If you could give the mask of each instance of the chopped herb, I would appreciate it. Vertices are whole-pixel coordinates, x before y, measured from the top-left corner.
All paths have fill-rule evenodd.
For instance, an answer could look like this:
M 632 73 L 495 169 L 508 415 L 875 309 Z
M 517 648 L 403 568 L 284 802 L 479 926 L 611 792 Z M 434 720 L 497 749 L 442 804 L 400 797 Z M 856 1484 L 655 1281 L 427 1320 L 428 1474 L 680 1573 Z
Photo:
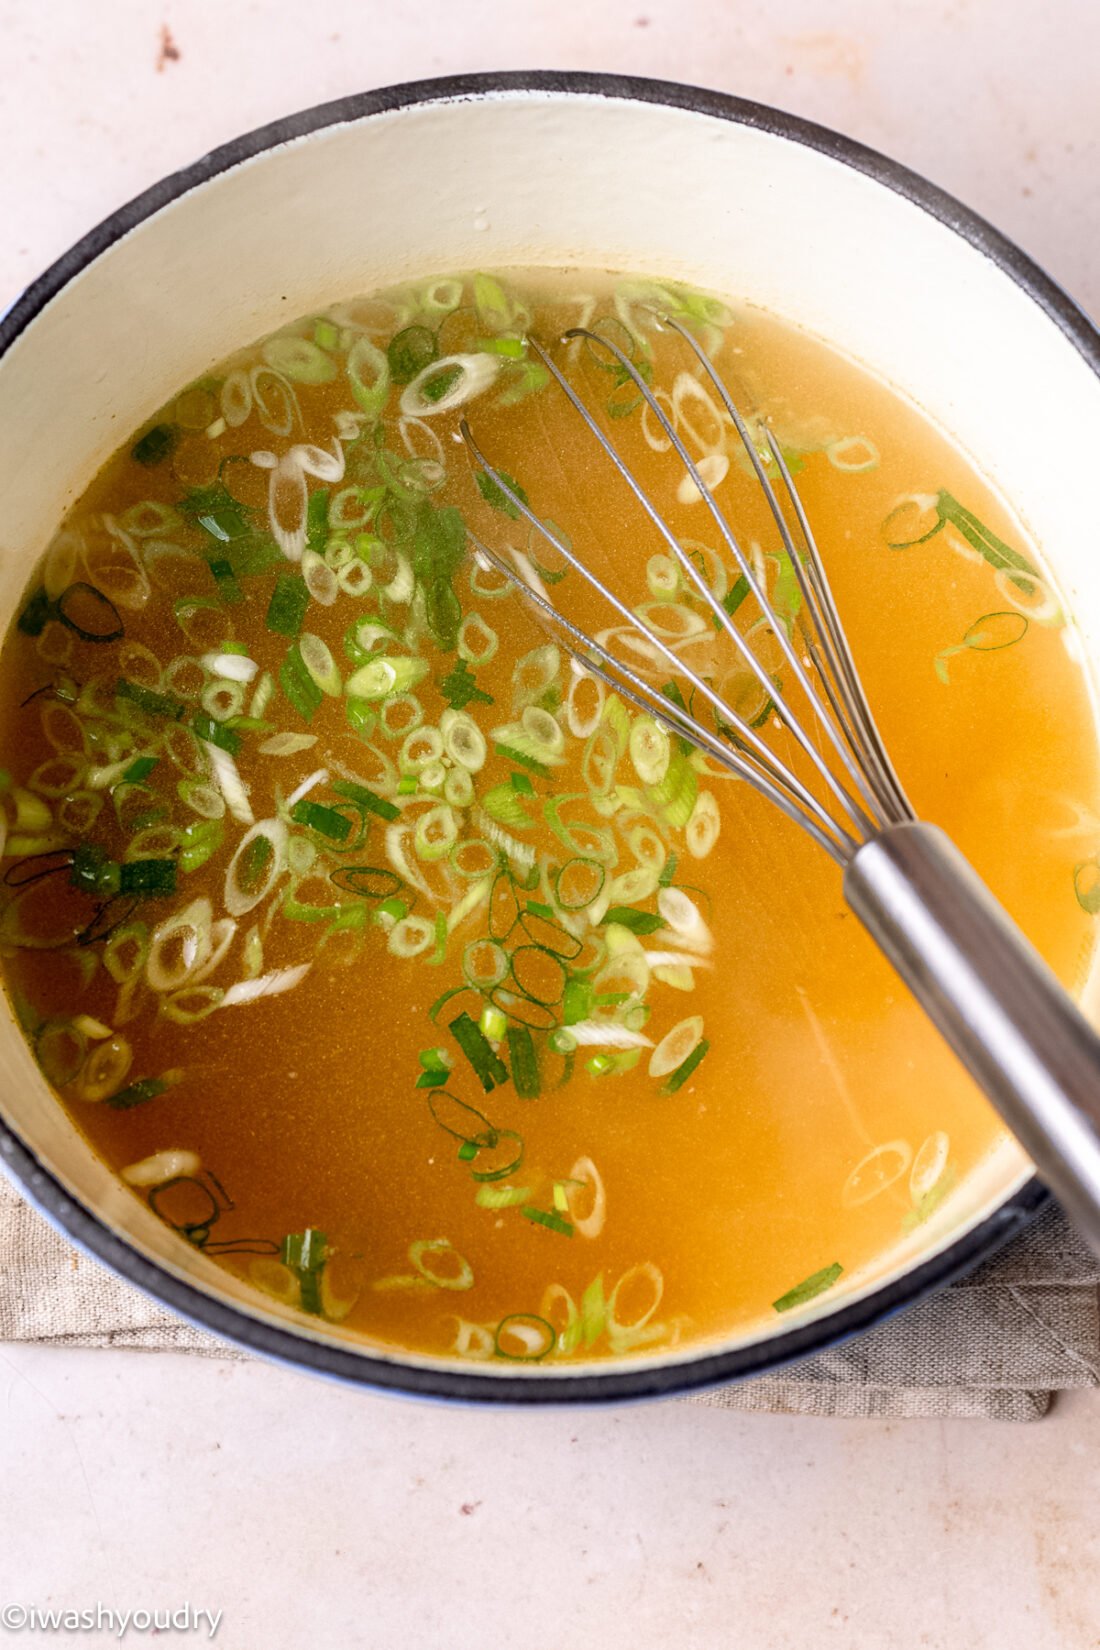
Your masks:
M 193 716 L 191 725 L 194 733 L 201 740 L 219 747 L 234 756 L 240 752 L 242 741 L 241 736 L 226 724 L 222 723 L 207 715 L 200 713 Z
M 133 703 L 148 716 L 177 720 L 182 716 L 184 709 L 183 702 L 170 695 L 161 694 L 142 686 L 120 678 L 116 685 L 116 697 Z
M 722 605 L 729 616 L 734 616 L 750 592 L 749 582 L 746 576 L 742 574 L 729 589 L 722 600 Z
M 277 579 L 268 607 L 265 623 L 270 631 L 295 639 L 299 634 L 310 599 L 310 591 L 299 574 L 282 574 Z
M 477 487 L 483 499 L 493 508 L 514 519 L 518 519 L 521 511 L 496 481 L 484 471 L 478 470 L 476 477 Z M 500 471 L 501 480 L 524 506 L 528 504 L 528 496 L 520 484 L 506 472 Z
M 534 787 L 529 776 L 524 773 L 514 772 L 510 777 L 510 782 L 513 792 L 520 795 L 535 795 Z M 546 908 L 545 915 L 552 915 L 550 909 Z
M 665 926 L 664 920 L 660 915 L 640 911 L 628 906 L 614 906 L 609 908 L 602 919 L 604 923 L 619 925 L 640 936 L 653 934 Z
M 487 1092 L 508 1080 L 508 1070 L 478 1026 L 468 1013 L 463 1010 L 450 1024 L 450 1030 Z
M 841 1263 L 835 1262 L 811 1275 L 772 1303 L 775 1311 L 781 1313 L 791 1310 L 808 1302 L 832 1286 L 842 1274 L 844 1269 Z
M 334 842 L 344 842 L 352 832 L 352 821 L 342 814 L 331 808 L 304 797 L 296 803 L 291 811 L 291 818 L 295 823 L 303 825 Z
M 511 1066 L 513 1083 L 517 1093 L 523 1099 L 537 1098 L 541 1090 L 541 1085 L 537 1057 L 531 1032 L 528 1027 L 520 1025 L 510 1025 L 506 1033 Z
M 154 426 L 133 445 L 130 456 L 138 463 L 145 467 L 151 468 L 161 464 L 170 454 L 178 441 L 178 432 L 172 425 L 160 424 Z
M 661 1087 L 661 1093 L 666 1094 L 674 1093 L 690 1078 L 709 1050 L 709 1041 L 703 1037 L 686 1058 L 668 1077 Z
M 477 687 L 474 676 L 467 661 L 460 658 L 450 672 L 439 683 L 440 692 L 452 709 L 463 710 L 470 703 L 475 701 L 487 704 L 494 703 L 493 697 Z

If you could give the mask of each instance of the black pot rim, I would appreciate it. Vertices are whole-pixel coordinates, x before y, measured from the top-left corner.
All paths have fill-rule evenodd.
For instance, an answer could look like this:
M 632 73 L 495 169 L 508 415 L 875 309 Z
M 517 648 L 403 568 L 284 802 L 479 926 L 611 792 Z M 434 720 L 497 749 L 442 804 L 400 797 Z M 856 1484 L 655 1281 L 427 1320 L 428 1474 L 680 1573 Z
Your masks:
M 377 1356 L 300 1334 L 261 1319 L 195 1286 L 148 1258 L 75 1198 L 7 1125 L 0 1119 L 0 1161 L 41 1212 L 72 1241 L 182 1318 L 256 1354 L 360 1387 L 414 1396 L 506 1405 L 583 1404 L 668 1397 L 761 1374 L 857 1335 L 967 1272 L 1020 1231 L 1049 1198 L 1034 1177 L 973 1229 L 918 1266 L 833 1313 L 760 1342 L 644 1368 L 610 1364 L 605 1371 L 573 1375 L 490 1376 Z M 1012 241 L 941 189 L 902 165 L 840 134 L 791 114 L 708 89 L 644 78 L 595 73 L 520 70 L 429 79 L 379 89 L 322 104 L 255 129 L 161 180 L 97 225 L 40 276 L 0 320 L 0 357 L 65 286 L 123 236 L 179 197 L 262 152 L 332 126 L 420 104 L 526 93 L 618 99 L 663 105 L 740 124 L 801 144 L 868 176 L 940 221 L 1011 277 L 1049 317 L 1100 378 L 1100 335 L 1069 296 Z

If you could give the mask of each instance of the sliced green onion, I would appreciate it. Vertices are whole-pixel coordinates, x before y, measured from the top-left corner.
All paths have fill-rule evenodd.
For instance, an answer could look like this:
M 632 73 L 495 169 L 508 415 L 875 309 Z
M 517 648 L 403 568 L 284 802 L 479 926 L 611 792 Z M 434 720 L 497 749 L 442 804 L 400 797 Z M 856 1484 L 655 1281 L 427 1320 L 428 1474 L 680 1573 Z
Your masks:
M 224 724 L 205 714 L 196 714 L 192 719 L 191 725 L 196 736 L 207 743 L 225 751 L 232 756 L 238 755 L 243 744 L 240 735 Z
M 298 637 L 310 598 L 308 587 L 299 574 L 283 574 L 278 577 L 269 603 L 265 623 L 270 631 L 292 638 Z
M 387 941 L 387 948 L 394 955 L 405 958 L 413 957 L 423 952 L 431 945 L 434 934 L 434 925 L 426 918 L 409 915 L 402 918 L 391 929 Z
M 389 698 L 394 695 L 406 695 L 428 672 L 428 661 L 410 657 L 376 658 L 354 672 L 345 684 L 344 692 L 350 696 L 372 701 Z
M 128 1085 L 107 1098 L 107 1105 L 113 1109 L 126 1110 L 148 1102 L 168 1090 L 173 1085 L 168 1077 L 143 1079 Z
M 520 1098 L 529 1099 L 535 1098 L 541 1093 L 541 1083 L 536 1052 L 530 1028 L 522 1025 L 512 1025 L 507 1028 L 507 1039 L 513 1084 Z
M 464 712 L 453 708 L 445 711 L 439 723 L 443 749 L 449 757 L 471 773 L 480 771 L 486 759 L 487 747 L 484 735 L 470 716 Z
M 420 817 L 416 825 L 413 838 L 414 851 L 420 859 L 429 862 L 447 855 L 458 837 L 458 824 L 453 810 L 448 804 L 444 803 L 433 807 Z
M 116 697 L 137 706 L 143 713 L 152 717 L 179 720 L 184 710 L 184 705 L 174 697 L 161 694 L 121 678 L 115 688 Z
M 290 335 L 282 335 L 267 339 L 260 352 L 268 367 L 294 381 L 314 385 L 329 383 L 337 376 L 337 365 L 316 341 Z
M 485 664 L 494 657 L 499 645 L 499 636 L 476 612 L 465 615 L 459 627 L 457 638 L 457 648 L 460 659 L 472 665 Z
M 531 1206 L 526 1206 L 521 1209 L 522 1216 L 532 1222 L 565 1236 L 572 1237 L 574 1233 L 573 1225 L 562 1217 L 556 1210 L 545 1211 Z
M 371 813 L 386 821 L 394 821 L 400 817 L 400 810 L 394 804 L 367 787 L 352 781 L 337 780 L 332 783 L 331 788 L 335 793 L 348 799 L 366 812 Z
M 840 1278 L 844 1269 L 841 1263 L 834 1262 L 806 1278 L 772 1303 L 774 1310 L 778 1313 L 783 1313 L 806 1304 L 831 1287 Z
M 709 1042 L 704 1037 L 694 1049 L 671 1074 L 660 1089 L 663 1094 L 671 1094 L 677 1091 L 693 1074 L 709 1050 Z
M 498 1210 L 521 1205 L 529 1201 L 531 1194 L 531 1188 L 492 1184 L 480 1184 L 475 1194 L 475 1203 L 480 1207 L 491 1210 Z
M 478 1022 L 479 1028 L 487 1039 L 498 1044 L 503 1040 L 507 1029 L 507 1020 L 505 1015 L 491 1003 L 487 1003 L 483 1008 Z
M 279 684 L 292 707 L 308 722 L 322 702 L 324 695 L 308 671 L 298 645 L 294 644 L 288 651 L 279 672 Z
M 307 799 L 301 799 L 291 810 L 291 818 L 295 823 L 303 825 L 334 842 L 344 842 L 351 833 L 353 823 L 342 814 L 331 808 Z
M 625 928 L 635 935 L 642 936 L 654 933 L 664 927 L 664 919 L 657 914 L 639 911 L 629 906 L 615 906 L 608 909 L 601 920 L 606 924 L 613 924 Z
M 395 383 L 403 385 L 410 383 L 428 366 L 435 360 L 438 354 L 438 345 L 435 335 L 424 325 L 411 325 L 396 333 L 387 346 L 387 358 L 391 376 Z
M 463 1010 L 450 1024 L 449 1028 L 482 1084 L 486 1092 L 490 1092 L 496 1085 L 507 1081 L 509 1076 L 507 1068 L 494 1051 L 477 1024 Z
M 298 641 L 298 649 L 305 668 L 315 684 L 324 694 L 335 697 L 341 695 L 343 683 L 330 649 L 320 637 L 308 632 L 303 632 Z
M 527 1362 L 540 1361 L 553 1350 L 557 1337 L 553 1326 L 543 1318 L 533 1314 L 511 1314 L 501 1320 L 495 1332 L 494 1341 L 495 1355 L 508 1361 Z
M 181 834 L 181 849 L 179 857 L 179 867 L 185 873 L 190 873 L 204 865 L 220 847 L 224 837 L 224 827 L 220 819 L 203 819 L 186 826 Z
M 482 938 L 469 943 L 463 951 L 462 966 L 464 976 L 475 989 L 488 991 L 503 981 L 507 976 L 510 966 L 507 954 L 499 943 L 489 938 Z

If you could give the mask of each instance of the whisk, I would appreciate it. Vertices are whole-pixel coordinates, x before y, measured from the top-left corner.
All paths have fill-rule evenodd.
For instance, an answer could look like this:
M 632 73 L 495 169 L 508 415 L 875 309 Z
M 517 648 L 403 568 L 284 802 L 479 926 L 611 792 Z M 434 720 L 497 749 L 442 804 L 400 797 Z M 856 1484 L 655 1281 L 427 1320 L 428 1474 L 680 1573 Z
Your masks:
M 802 717 L 737 626 L 640 481 L 549 353 L 533 337 L 528 343 L 569 401 L 762 691 L 805 758 L 806 780 L 724 698 L 713 681 L 693 669 L 531 508 L 522 492 L 486 457 L 465 419 L 460 431 L 473 457 L 517 513 L 580 575 L 625 624 L 597 640 L 560 613 L 524 556 L 513 565 L 476 539 L 476 553 L 514 583 L 578 662 L 635 707 L 753 786 L 812 837 L 842 867 L 844 898 L 1037 1166 L 1091 1245 L 1100 1253 L 1100 1040 L 1049 969 L 944 832 L 917 818 L 890 760 L 865 695 L 812 529 L 779 444 L 765 422 L 759 426 L 765 458 L 725 384 L 696 338 L 674 318 L 659 315 L 655 322 L 681 335 L 736 429 L 803 597 L 797 643 L 775 611 L 762 579 L 653 389 L 631 359 L 610 339 L 583 327 L 568 330 L 561 340 L 584 339 L 632 383 L 695 488 L 768 626 L 811 715 Z M 623 654 L 622 635 L 634 635 L 693 689 L 692 712 L 645 679 Z M 692 713 L 700 698 L 712 708 L 713 730 Z M 786 509 L 769 473 L 769 462 L 786 501 Z

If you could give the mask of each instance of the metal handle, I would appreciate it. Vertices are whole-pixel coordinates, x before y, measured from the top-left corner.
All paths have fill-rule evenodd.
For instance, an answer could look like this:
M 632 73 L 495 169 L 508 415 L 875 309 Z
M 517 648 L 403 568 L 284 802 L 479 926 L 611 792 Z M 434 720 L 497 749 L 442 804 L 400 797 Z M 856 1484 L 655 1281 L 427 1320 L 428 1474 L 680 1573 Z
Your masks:
M 951 841 L 937 827 L 917 822 L 891 827 L 859 848 L 845 870 L 845 898 L 954 1051 L 991 1100 L 1089 1243 L 1100 1254 L 1100 1038 Z

